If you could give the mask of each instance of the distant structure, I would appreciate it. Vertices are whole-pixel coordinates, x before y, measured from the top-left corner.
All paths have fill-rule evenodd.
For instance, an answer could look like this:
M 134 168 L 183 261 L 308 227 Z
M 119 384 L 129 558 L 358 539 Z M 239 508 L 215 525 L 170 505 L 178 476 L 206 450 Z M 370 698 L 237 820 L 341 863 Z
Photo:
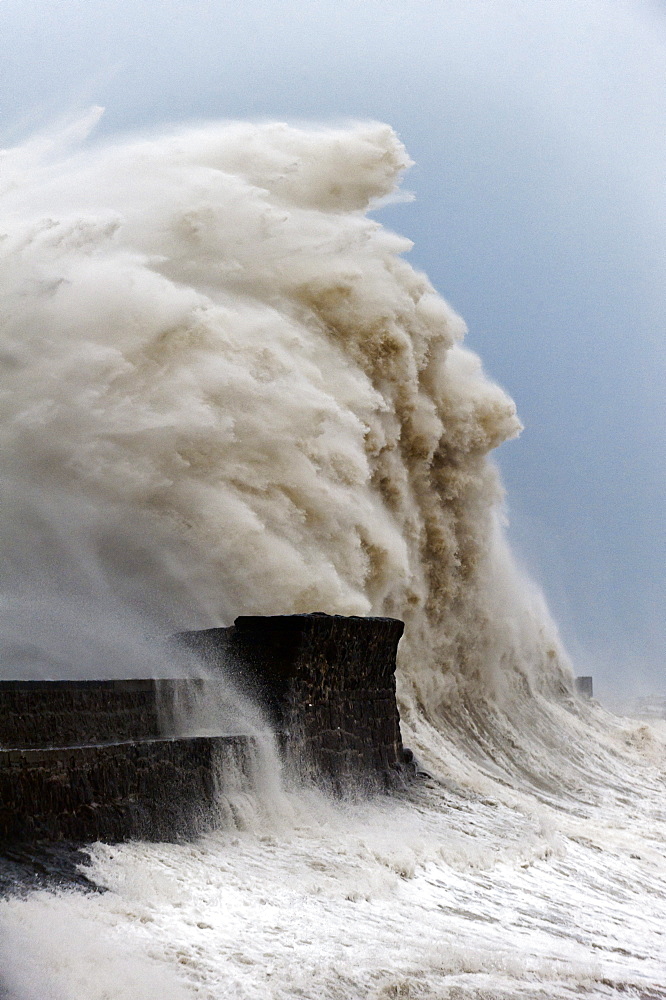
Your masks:
M 585 698 L 589 699 L 593 697 L 593 680 L 592 676 L 580 676 L 575 678 L 575 689 L 578 694 Z

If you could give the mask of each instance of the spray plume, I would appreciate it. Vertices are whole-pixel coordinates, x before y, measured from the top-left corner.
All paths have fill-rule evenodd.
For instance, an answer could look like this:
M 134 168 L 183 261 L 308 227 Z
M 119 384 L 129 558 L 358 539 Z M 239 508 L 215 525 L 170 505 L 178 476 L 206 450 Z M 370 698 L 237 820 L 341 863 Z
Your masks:
M 68 151 L 90 122 L 6 153 L 2 239 L 2 447 L 5 458 L 3 615 L 6 635 L 13 635 L 15 673 L 21 634 L 47 621 L 42 649 L 53 642 L 55 618 L 68 636 L 58 654 L 59 669 L 74 658 L 94 674 L 97 665 L 70 641 L 82 621 L 107 622 L 108 641 L 97 657 L 107 661 L 113 634 L 133 632 L 122 621 L 150 621 L 163 630 L 228 623 L 239 613 L 327 612 L 394 615 L 407 621 L 400 680 L 404 714 L 419 705 L 435 716 L 463 692 L 499 695 L 509 685 L 564 690 L 569 674 L 542 600 L 512 565 L 499 525 L 502 492 L 488 453 L 521 430 L 513 402 L 485 377 L 478 358 L 462 346 L 464 324 L 424 277 L 402 259 L 410 244 L 369 218 L 367 212 L 392 195 L 410 160 L 392 129 L 373 123 L 340 128 L 299 129 L 282 124 L 211 124 L 150 138 Z M 119 669 L 132 669 L 120 642 Z

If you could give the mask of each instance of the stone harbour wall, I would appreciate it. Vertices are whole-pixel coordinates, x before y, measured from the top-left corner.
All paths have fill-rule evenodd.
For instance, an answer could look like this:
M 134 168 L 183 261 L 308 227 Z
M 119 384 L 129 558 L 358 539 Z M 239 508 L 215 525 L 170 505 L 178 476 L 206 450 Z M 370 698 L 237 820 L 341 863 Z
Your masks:
M 234 795 L 251 789 L 258 744 L 248 735 L 178 736 L 176 720 L 200 694 L 204 680 L 138 680 L 90 681 L 0 681 L 0 862 L 20 843 L 115 841 L 133 838 L 170 840 L 194 835 L 219 822 L 233 821 Z M 232 627 L 182 633 L 175 639 L 195 652 L 212 672 L 223 671 L 239 688 L 260 701 L 277 731 L 285 754 L 304 771 L 344 792 L 348 787 L 388 788 L 407 775 L 395 695 L 396 654 L 404 623 L 391 619 L 312 615 L 239 617 Z
M 240 777 L 248 777 L 252 741 L 245 737 L 221 737 L 151 740 L 83 747 L 22 750 L 0 750 L 0 843 L 47 840 L 102 841 L 112 842 L 129 839 L 168 840 L 195 835 L 214 824 L 217 799 L 224 796 L 226 779 L 237 785 Z
M 182 633 L 179 638 L 197 651 L 208 665 L 225 671 L 240 687 L 263 702 L 288 752 L 295 754 L 315 776 L 323 776 L 340 785 L 350 778 L 390 784 L 402 771 L 404 762 L 395 689 L 396 653 L 405 625 L 396 619 L 349 617 L 312 614 L 274 617 L 246 616 L 237 618 L 233 627 Z
M 188 688 L 197 683 L 191 680 L 127 679 L 123 680 L 69 681 L 0 681 L 0 748 L 60 747 L 155 738 L 174 733 L 173 704 L 185 700 Z

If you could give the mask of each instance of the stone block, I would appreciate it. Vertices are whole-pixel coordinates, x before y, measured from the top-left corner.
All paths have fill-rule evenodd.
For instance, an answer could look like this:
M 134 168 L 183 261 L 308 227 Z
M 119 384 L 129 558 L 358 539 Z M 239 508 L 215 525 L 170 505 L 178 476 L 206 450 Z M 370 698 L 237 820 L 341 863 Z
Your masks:
M 404 628 L 402 621 L 386 618 L 345 617 L 313 614 L 269 617 L 247 616 L 237 618 L 233 626 L 179 634 L 178 639 L 196 651 L 210 667 L 223 669 L 240 688 L 263 703 L 287 750 L 299 757 L 307 770 L 336 782 L 353 775 L 389 784 L 402 768 L 403 755 L 395 690 L 396 651 Z

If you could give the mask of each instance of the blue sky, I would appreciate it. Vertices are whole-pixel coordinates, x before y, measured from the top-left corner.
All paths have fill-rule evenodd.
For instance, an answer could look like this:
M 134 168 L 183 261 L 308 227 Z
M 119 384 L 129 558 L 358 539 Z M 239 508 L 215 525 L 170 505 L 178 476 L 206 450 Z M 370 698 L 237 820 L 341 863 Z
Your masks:
M 249 0 L 242 5 L 217 0 L 0 0 L 3 57 L 0 69 L 0 135 L 7 146 L 47 124 L 99 103 L 106 108 L 100 135 L 202 118 L 252 117 L 336 121 L 352 118 L 382 119 L 396 127 L 416 164 L 405 182 L 417 199 L 385 209 L 380 218 L 415 241 L 411 258 L 469 323 L 468 345 L 479 351 L 489 372 L 515 397 L 526 431 L 498 454 L 507 489 L 513 546 L 545 590 L 579 672 L 595 674 L 600 691 L 666 692 L 665 394 L 666 364 L 666 9 L 663 3 L 629 0 Z

